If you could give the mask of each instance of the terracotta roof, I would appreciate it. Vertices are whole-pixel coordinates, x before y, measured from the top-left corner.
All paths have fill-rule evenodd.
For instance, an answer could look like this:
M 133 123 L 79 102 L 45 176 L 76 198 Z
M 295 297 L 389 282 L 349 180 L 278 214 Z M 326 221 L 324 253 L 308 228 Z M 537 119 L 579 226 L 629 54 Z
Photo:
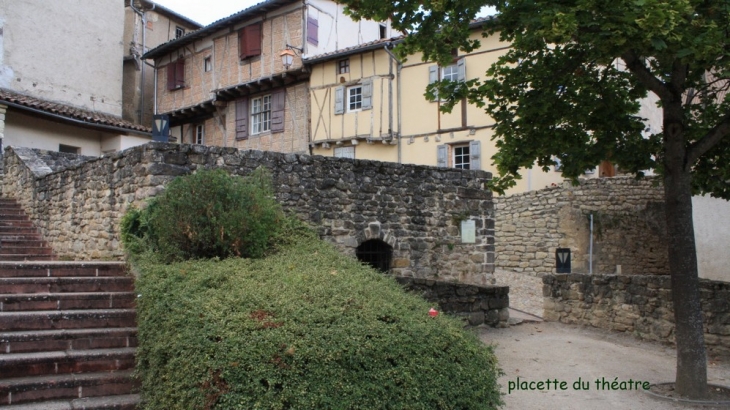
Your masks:
M 113 128 L 121 130 L 127 130 L 136 133 L 140 133 L 147 134 L 151 133 L 151 129 L 147 127 L 129 122 L 112 115 L 75 107 L 57 102 L 53 102 L 21 94 L 5 89 L 0 88 L 0 104 L 5 104 L 23 110 L 31 111 L 56 117 L 60 117 L 77 123 L 81 122 L 91 126 L 100 126 L 106 128 Z
M 374 49 L 382 48 L 391 43 L 396 44 L 402 41 L 406 36 L 400 36 L 384 39 L 380 39 L 354 46 L 348 47 L 343 49 L 308 57 L 302 60 L 307 64 L 312 64 L 330 59 L 334 57 L 342 57 L 353 54 Z

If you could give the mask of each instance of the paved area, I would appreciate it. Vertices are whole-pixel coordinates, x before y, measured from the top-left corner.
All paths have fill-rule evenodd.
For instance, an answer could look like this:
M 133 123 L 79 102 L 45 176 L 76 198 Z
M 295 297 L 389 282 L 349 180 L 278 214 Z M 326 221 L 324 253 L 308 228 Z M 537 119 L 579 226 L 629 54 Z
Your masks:
M 705 408 L 693 406 L 682 405 L 653 398 L 639 390 L 610 390 L 610 381 L 624 382 L 625 388 L 629 380 L 656 383 L 673 381 L 675 376 L 676 354 L 673 348 L 657 343 L 640 341 L 630 335 L 551 322 L 533 323 L 526 322 L 506 329 L 483 328 L 479 330 L 483 342 L 496 345 L 496 354 L 505 375 L 500 378 L 507 409 L 523 410 L 540 409 L 584 409 L 607 410 L 623 409 L 652 410 Z M 709 383 L 730 386 L 730 361 L 709 360 Z M 541 391 L 535 383 L 531 391 L 529 382 L 548 381 L 565 382 L 565 390 L 556 389 L 543 383 Z M 527 390 L 517 390 L 514 384 L 519 376 L 519 382 L 528 382 Z M 603 379 L 609 382 L 606 389 L 598 389 L 594 381 Z M 584 388 L 588 382 L 586 390 L 574 390 L 574 383 L 580 379 Z M 507 391 L 512 382 L 513 391 Z

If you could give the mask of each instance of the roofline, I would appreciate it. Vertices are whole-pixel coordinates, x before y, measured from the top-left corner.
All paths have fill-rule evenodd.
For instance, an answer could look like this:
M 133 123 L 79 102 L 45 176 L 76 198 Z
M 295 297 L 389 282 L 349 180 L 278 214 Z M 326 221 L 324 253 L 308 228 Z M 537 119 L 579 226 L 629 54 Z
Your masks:
M 264 13 L 271 8 L 301 2 L 303 0 L 267 0 L 216 21 L 202 28 L 187 34 L 181 37 L 160 45 L 144 54 L 142 59 L 152 59 L 160 57 L 172 51 L 205 37 L 210 34 L 234 25 L 243 20 L 252 18 L 259 14 Z
M 60 120 L 64 122 L 68 122 L 93 128 L 109 130 L 126 133 L 126 134 L 130 133 L 147 136 L 151 136 L 151 132 L 146 132 L 139 130 L 97 123 L 95 122 L 89 122 L 78 119 L 72 117 L 54 113 L 8 101 L 0 98 L 0 104 L 19 109 L 23 111 L 27 111 Z
M 384 48 L 386 47 L 391 48 L 404 40 L 404 37 L 380 41 L 374 44 L 370 44 L 359 47 L 354 47 L 337 52 L 333 52 L 325 55 L 321 55 L 310 58 L 303 59 L 304 64 L 314 64 L 333 59 L 337 59 L 364 52 Z
M 203 27 L 203 25 L 175 11 L 168 8 L 163 5 L 151 0 L 141 0 L 149 5 L 153 6 L 154 11 L 158 9 L 179 19 L 190 25 L 195 27 L 195 29 L 199 29 Z M 146 11 L 151 11 L 150 9 Z

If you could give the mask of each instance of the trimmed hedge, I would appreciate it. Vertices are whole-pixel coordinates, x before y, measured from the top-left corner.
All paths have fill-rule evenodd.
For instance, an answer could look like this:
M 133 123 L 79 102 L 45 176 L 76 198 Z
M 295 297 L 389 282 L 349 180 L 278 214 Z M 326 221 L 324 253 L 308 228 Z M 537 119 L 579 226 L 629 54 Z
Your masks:
M 289 243 L 267 258 L 257 259 L 200 260 L 166 264 L 148 256 L 137 260 L 136 268 L 142 273 L 137 281 L 139 341 L 137 359 L 145 409 L 427 409 L 493 409 L 502 405 L 497 380 L 499 372 L 492 348 L 482 344 L 475 335 L 462 329 L 461 321 L 442 315 L 432 319 L 427 313 L 431 306 L 421 298 L 404 292 L 395 281 L 339 253 L 331 246 L 310 235 L 288 235 Z

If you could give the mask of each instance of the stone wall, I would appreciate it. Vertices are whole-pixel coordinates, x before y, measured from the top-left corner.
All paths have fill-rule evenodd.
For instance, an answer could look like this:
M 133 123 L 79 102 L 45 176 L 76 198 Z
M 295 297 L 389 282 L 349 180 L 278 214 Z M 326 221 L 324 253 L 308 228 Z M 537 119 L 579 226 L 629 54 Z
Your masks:
M 545 302 L 544 309 L 544 318 L 548 320 L 585 325 L 625 332 L 631 332 L 640 337 L 647 339 L 675 343 L 674 316 L 671 296 L 670 277 L 653 275 L 608 275 L 559 274 L 543 276 Z M 716 354 L 730 355 L 730 283 L 700 279 L 700 294 L 704 321 L 705 341 L 709 351 Z
M 123 253 L 119 238 L 119 221 L 130 205 L 141 206 L 146 199 L 159 193 L 172 178 L 203 168 L 222 168 L 234 174 L 245 175 L 261 165 L 271 170 L 277 198 L 283 206 L 316 228 L 323 238 L 334 243 L 347 254 L 355 255 L 356 246 L 370 239 L 380 239 L 393 247 L 392 273 L 398 276 L 454 280 L 478 284 L 492 283 L 494 264 L 494 213 L 491 193 L 483 188 L 490 175 L 483 171 L 466 171 L 371 161 L 254 151 L 240 151 L 232 148 L 156 143 L 150 143 L 96 159 L 73 164 L 67 168 L 54 171 L 45 161 L 41 152 L 22 148 L 7 148 L 5 155 L 4 195 L 16 198 L 40 229 L 59 256 L 72 259 L 122 259 Z M 476 243 L 461 243 L 460 223 L 463 218 L 474 219 L 476 227 Z
M 668 274 L 668 262 L 663 188 L 654 185 L 651 179 L 637 180 L 632 177 L 615 177 L 583 180 L 576 187 L 567 182 L 559 186 L 503 197 L 495 197 L 495 211 L 498 216 L 495 229 L 498 234 L 495 239 L 498 268 L 541 275 L 555 272 L 555 248 L 570 248 L 572 255 L 572 272 L 588 272 L 590 228 L 590 214 L 594 218 L 593 273 L 617 273 L 617 264 L 623 274 Z
M 422 279 L 396 277 L 396 280 L 408 290 L 419 294 L 425 299 L 438 304 L 441 311 L 461 318 L 472 327 L 485 324 L 495 327 L 508 327 L 509 308 L 508 286 L 480 286 Z

